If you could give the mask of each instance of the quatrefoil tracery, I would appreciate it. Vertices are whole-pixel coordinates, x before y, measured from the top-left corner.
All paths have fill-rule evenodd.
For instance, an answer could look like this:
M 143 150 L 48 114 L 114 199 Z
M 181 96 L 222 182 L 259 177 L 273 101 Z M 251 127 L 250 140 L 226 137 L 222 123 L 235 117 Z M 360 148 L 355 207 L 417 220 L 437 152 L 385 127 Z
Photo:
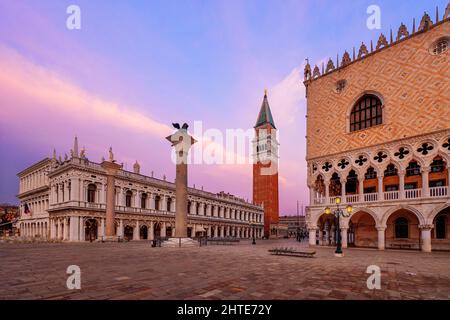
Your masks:
M 332 167 L 332 166 L 329 162 L 325 162 L 325 163 L 322 167 L 322 169 L 326 172 L 328 172 Z
M 446 150 L 450 151 L 450 138 L 448 138 L 446 142 L 442 145 L 442 147 L 448 149 Z
M 423 145 L 417 149 L 417 152 L 421 153 L 422 155 L 426 155 L 430 152 L 429 151 L 433 150 L 434 147 L 431 145 L 425 142 L 425 143 L 421 144 Z
M 355 159 L 355 163 L 359 165 L 359 166 L 363 166 L 365 162 L 366 162 L 369 160 L 362 155 L 360 155 L 356 161 Z
M 406 158 L 405 157 L 408 153 L 409 155 L 409 150 L 403 147 L 401 147 L 398 152 L 397 152 L 393 155 L 397 157 L 400 159 Z
M 375 157 L 374 156 L 374 160 L 375 160 L 380 163 L 384 161 L 383 160 L 387 158 L 387 155 L 380 151 L 380 153 L 379 151 Z
M 347 165 L 349 165 L 349 162 L 347 160 L 343 159 L 338 163 L 338 165 L 342 170 L 346 168 Z

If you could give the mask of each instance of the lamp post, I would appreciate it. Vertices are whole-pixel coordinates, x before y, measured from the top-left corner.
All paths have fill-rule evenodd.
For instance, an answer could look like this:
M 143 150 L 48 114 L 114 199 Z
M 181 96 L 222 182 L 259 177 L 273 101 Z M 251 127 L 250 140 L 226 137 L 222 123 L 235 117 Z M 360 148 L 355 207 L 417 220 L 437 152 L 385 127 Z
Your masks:
M 340 206 L 341 202 L 341 198 L 337 197 L 335 200 L 336 206 L 336 208 L 333 212 L 330 207 L 326 207 L 324 213 L 327 215 L 334 214 L 336 220 L 337 228 L 337 245 L 335 253 L 335 256 L 341 257 L 343 256 L 341 240 L 340 218 L 341 216 L 346 218 L 350 216 L 353 210 L 352 206 L 351 205 L 347 205 L 344 212 Z
M 252 224 L 253 230 L 253 238 L 252 245 L 256 245 L 255 232 L 256 226 L 253 222 Z

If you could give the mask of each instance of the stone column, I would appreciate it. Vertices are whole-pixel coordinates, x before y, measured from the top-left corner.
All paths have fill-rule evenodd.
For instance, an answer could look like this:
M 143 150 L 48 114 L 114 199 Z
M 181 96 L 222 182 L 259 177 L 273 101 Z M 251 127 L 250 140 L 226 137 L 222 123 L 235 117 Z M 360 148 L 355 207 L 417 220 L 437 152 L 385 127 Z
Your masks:
M 140 230 L 139 221 L 136 221 L 136 225 L 133 231 L 133 240 L 140 240 Z
M 348 247 L 348 243 L 347 239 L 348 241 L 347 230 L 349 230 L 345 227 L 341 227 L 341 242 L 342 248 L 346 248 Z
M 378 173 L 377 177 L 378 181 L 378 185 L 377 189 L 378 193 L 378 201 L 382 201 L 384 200 L 383 195 L 383 178 L 384 176 L 382 174 Z M 377 169 L 380 170 L 382 169 Z
M 102 218 L 101 221 L 99 235 L 100 239 L 101 238 L 105 237 L 105 219 Z
M 71 217 L 70 218 L 70 233 L 69 240 L 72 241 L 79 241 L 79 229 L 78 231 L 79 225 L 79 217 L 77 216 L 73 216 Z
M 175 237 L 180 237 L 184 238 L 187 237 L 187 219 L 188 215 L 187 210 L 188 196 L 187 192 L 188 180 L 188 174 L 187 161 L 188 153 L 191 147 L 196 141 L 193 137 L 188 134 L 187 129 L 185 125 L 180 129 L 178 124 L 178 130 L 173 134 L 165 138 L 170 141 L 173 147 L 175 147 L 176 163 L 176 178 L 175 182 L 176 196 L 175 231 L 176 231 Z
M 154 227 L 155 223 L 152 221 L 151 220 L 150 225 L 148 237 L 149 240 L 154 240 Z
M 329 204 L 330 203 L 330 199 L 329 192 L 330 182 L 329 180 L 325 180 L 324 182 L 325 186 L 325 200 L 326 204 Z
M 399 181 L 399 198 L 400 200 L 405 198 L 405 191 L 404 187 L 405 183 L 405 170 L 400 170 L 398 171 Z
M 161 237 L 166 237 L 166 222 L 163 222 L 161 228 Z
M 78 230 L 79 234 L 79 240 L 81 241 L 85 241 L 85 235 L 84 222 L 82 217 L 79 217 L 79 226 Z
M 432 251 L 431 240 L 431 230 L 433 227 L 433 225 L 423 225 L 419 226 L 419 228 L 421 231 L 421 250 L 424 252 L 430 252 Z
M 424 167 L 421 169 L 422 175 L 422 197 L 429 197 L 429 174 L 430 168 L 428 167 Z
M 137 208 L 141 208 L 140 201 L 140 197 L 139 193 L 140 193 L 137 189 L 134 195 L 134 207 Z
M 79 188 L 79 178 L 71 178 L 71 190 L 70 188 L 71 195 L 70 197 L 71 201 L 78 201 L 79 199 L 79 194 L 78 196 Z
M 377 227 L 378 235 L 378 249 L 380 250 L 384 250 L 385 248 L 385 227 Z
M 359 202 L 364 202 L 364 180 L 365 178 L 363 173 L 363 176 L 358 178 L 358 194 Z
M 316 244 L 316 232 L 317 228 L 309 228 L 309 245 L 311 246 L 315 246 Z
M 318 245 L 321 246 L 323 245 L 323 231 L 319 229 L 318 234 L 318 239 L 319 237 L 318 241 Z
M 346 184 L 347 180 L 345 179 L 341 179 L 341 197 L 342 203 L 346 203 L 346 194 L 345 190 L 346 188 Z
M 114 228 L 115 214 L 115 176 L 118 170 L 121 169 L 121 166 L 115 163 L 112 156 L 112 151 L 110 148 L 110 161 L 105 161 L 100 165 L 105 169 L 107 176 L 107 184 L 106 207 L 106 223 L 105 238 L 111 238 L 115 236 Z
M 218 230 L 218 226 L 216 226 L 218 225 L 214 226 L 214 237 L 216 237 L 216 239 L 219 235 Z
M 118 236 L 122 237 L 124 236 L 124 232 L 123 221 L 121 218 L 119 221 L 119 225 L 117 233 Z
M 224 226 L 221 226 L 220 229 L 220 237 L 224 237 Z

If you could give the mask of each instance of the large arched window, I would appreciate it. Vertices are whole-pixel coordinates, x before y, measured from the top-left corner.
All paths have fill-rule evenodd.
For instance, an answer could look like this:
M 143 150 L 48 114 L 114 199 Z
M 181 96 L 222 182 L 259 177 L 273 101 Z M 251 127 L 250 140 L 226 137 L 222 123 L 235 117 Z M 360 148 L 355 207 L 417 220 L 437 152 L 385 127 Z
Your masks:
M 408 221 L 407 219 L 403 217 L 400 217 L 395 220 L 395 238 L 400 239 L 404 238 L 408 238 L 409 234 L 408 229 Z
M 143 193 L 141 196 L 141 208 L 144 209 L 146 208 L 147 199 L 148 197 L 146 193 Z
M 132 191 L 128 190 L 126 193 L 126 207 L 131 207 Z
M 87 199 L 89 203 L 94 203 L 95 201 L 95 197 L 96 189 L 97 189 L 95 184 L 89 184 L 88 187 L 88 195 Z
M 368 128 L 382 123 L 382 104 L 380 99 L 376 96 L 372 94 L 367 94 L 360 98 L 353 108 L 350 115 L 350 130 L 351 132 Z

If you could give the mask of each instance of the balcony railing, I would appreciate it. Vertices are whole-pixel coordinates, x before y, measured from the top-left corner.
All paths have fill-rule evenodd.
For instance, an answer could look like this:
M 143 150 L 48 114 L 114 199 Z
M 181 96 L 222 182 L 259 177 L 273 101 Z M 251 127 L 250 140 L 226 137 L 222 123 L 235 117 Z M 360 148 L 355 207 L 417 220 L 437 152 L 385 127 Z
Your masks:
M 406 190 L 405 191 L 405 199 L 411 199 L 420 198 L 422 194 L 422 189 L 408 189 Z
M 430 196 L 433 197 L 444 197 L 448 196 L 448 191 L 449 191 L 447 186 L 441 186 L 439 187 L 433 187 L 429 188 L 430 192 Z
M 386 191 L 381 194 L 381 199 L 384 201 L 396 201 L 406 199 L 438 198 L 447 197 L 450 195 L 448 186 L 442 186 L 438 187 L 429 187 L 429 195 L 424 196 L 422 189 L 407 189 L 403 191 L 402 195 L 400 191 Z M 342 197 L 342 203 L 348 203 L 374 202 L 379 201 L 380 195 L 377 193 L 364 193 L 363 195 L 355 194 L 349 194 Z M 313 199 L 313 205 L 317 205 L 334 204 L 337 196 L 329 197 L 328 202 L 324 196 L 319 196 Z
M 67 201 L 62 203 L 50 204 L 50 210 L 58 209 L 71 208 L 75 207 L 78 208 L 87 209 L 106 210 L 106 204 L 102 203 L 94 203 L 82 201 Z M 133 213 L 144 214 L 167 215 L 175 215 L 175 212 L 163 210 L 150 209 L 124 206 L 115 205 L 115 211 L 121 213 Z M 223 222 L 250 223 L 262 224 L 264 222 L 250 219 L 243 220 L 239 219 L 226 218 L 222 216 L 213 216 L 193 214 L 188 213 L 188 216 L 194 218 L 200 218 L 204 217 L 210 219 Z

